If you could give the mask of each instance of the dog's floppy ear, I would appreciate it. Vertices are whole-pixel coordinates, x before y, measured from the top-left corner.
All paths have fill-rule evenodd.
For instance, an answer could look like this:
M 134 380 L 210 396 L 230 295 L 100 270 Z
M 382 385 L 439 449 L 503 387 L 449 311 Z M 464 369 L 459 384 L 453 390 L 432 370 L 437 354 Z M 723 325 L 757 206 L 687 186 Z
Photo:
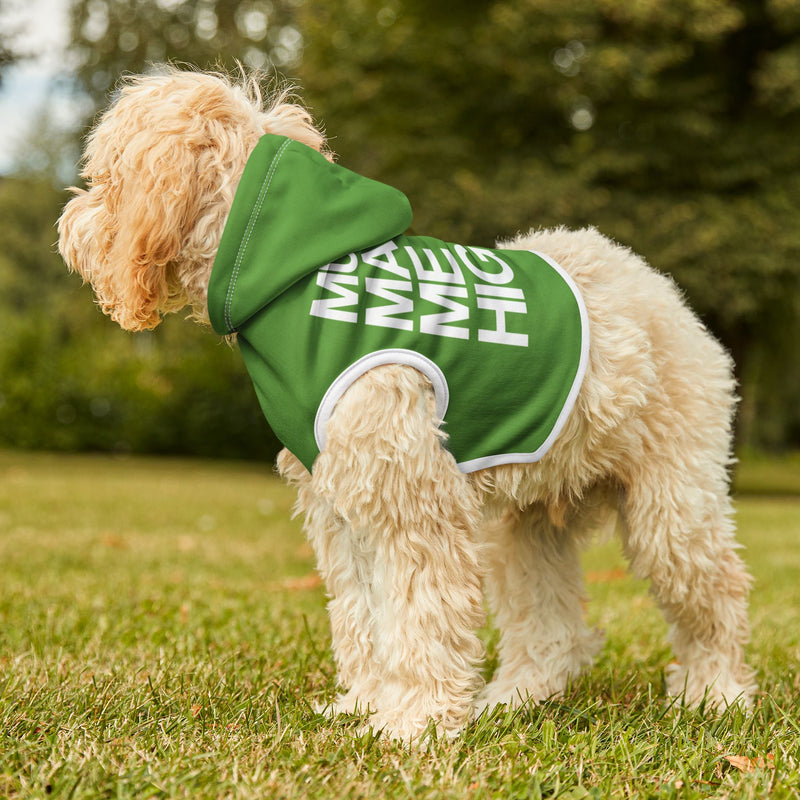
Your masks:
M 92 280 L 101 308 L 125 329 L 135 330 L 154 328 L 160 321 L 162 313 L 179 308 L 185 304 L 184 292 L 174 274 L 174 264 L 182 250 L 188 227 L 194 224 L 200 200 L 204 195 L 201 149 L 186 140 L 180 132 L 162 132 L 157 135 L 135 137 L 119 155 L 116 167 L 108 173 L 97 176 L 90 192 L 99 191 L 108 221 L 113 220 L 113 229 L 104 231 L 106 238 L 99 255 L 108 274 L 102 286 L 98 284 L 97 275 L 93 274 Z
M 139 131 L 132 136 L 129 129 L 124 136 L 115 125 L 106 125 L 90 137 L 84 174 L 89 189 L 72 189 L 75 195 L 66 206 L 59 222 L 59 249 L 69 267 L 91 283 L 101 310 L 127 330 L 142 330 L 157 327 L 164 313 L 186 305 L 185 289 L 177 279 L 175 265 L 216 173 L 209 167 L 211 144 L 192 141 L 185 131 Z
M 122 84 L 121 90 L 88 139 L 83 172 L 89 192 L 76 191 L 59 222 L 60 248 L 70 266 L 91 282 L 101 309 L 125 329 L 140 330 L 158 326 L 161 315 L 197 301 L 197 286 L 190 298 L 186 293 L 198 264 L 210 266 L 235 187 L 235 178 L 256 138 L 254 111 L 242 94 L 218 78 L 170 69 L 163 75 L 132 77 Z

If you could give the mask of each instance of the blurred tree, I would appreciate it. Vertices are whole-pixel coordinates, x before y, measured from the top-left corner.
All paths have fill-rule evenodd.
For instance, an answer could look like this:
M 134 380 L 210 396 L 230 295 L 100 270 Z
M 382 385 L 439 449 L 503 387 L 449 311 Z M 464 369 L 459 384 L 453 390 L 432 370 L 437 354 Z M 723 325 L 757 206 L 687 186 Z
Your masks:
M 19 56 L 15 51 L 11 44 L 11 40 L 15 32 L 6 25 L 0 26 L 0 86 L 2 86 L 3 77 L 5 70 L 17 60 Z M 4 15 L 10 4 L 5 0 L 0 0 L 0 19 Z
M 464 14 L 436 10 L 423 0 L 310 0 L 298 11 L 305 42 L 301 76 L 311 108 L 322 116 L 345 165 L 400 186 L 411 198 L 417 229 L 441 236 L 485 244 L 531 226 L 592 224 L 645 255 L 654 265 L 673 274 L 709 324 L 733 351 L 745 386 L 744 441 L 760 441 L 758 398 L 774 392 L 763 391 L 762 342 L 781 341 L 782 368 L 772 375 L 772 384 L 785 384 L 785 373 L 800 363 L 800 337 L 795 336 L 800 290 L 800 7 L 796 0 L 574 0 L 469 0 Z M 771 443 L 779 442 L 798 415 L 787 402 L 781 426 L 772 425 Z
M 90 289 L 66 278 L 64 266 L 54 247 L 56 236 L 54 224 L 66 195 L 54 188 L 49 176 L 26 175 L 0 178 L 0 446 L 71 450 L 184 453 L 233 457 L 272 458 L 280 445 L 266 426 L 239 354 L 206 332 L 173 317 L 156 334 L 134 335 L 123 333 L 93 305 Z
M 9 315 L 27 316 L 37 308 L 53 308 L 63 302 L 67 287 L 63 283 L 64 265 L 54 248 L 56 237 L 54 223 L 66 198 L 66 193 L 53 187 L 52 183 L 37 176 L 7 176 L 0 179 L 0 219 L 4 223 L 0 227 L 0 308 L 6 321 Z
M 103 105 L 109 91 L 121 74 L 142 72 L 150 64 L 167 61 L 190 64 L 206 69 L 234 69 L 236 60 L 253 69 L 292 69 L 302 56 L 302 37 L 293 23 L 295 0 L 207 0 L 74 0 L 71 15 L 72 37 L 71 51 L 77 62 L 76 75 L 81 86 L 99 105 Z
M 3 74 L 7 67 L 13 62 L 14 58 L 12 52 L 6 45 L 5 41 L 0 37 L 0 84 L 2 86 Z

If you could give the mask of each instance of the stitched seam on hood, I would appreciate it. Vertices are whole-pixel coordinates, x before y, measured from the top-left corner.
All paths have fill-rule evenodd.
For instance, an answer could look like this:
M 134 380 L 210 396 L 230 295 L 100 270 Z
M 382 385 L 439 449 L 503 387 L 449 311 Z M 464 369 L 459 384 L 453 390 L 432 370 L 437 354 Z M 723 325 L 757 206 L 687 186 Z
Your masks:
M 228 332 L 232 334 L 235 330 L 232 321 L 232 302 L 241 266 L 256 222 L 270 187 L 279 162 L 285 150 L 292 141 L 287 138 L 280 147 L 273 158 L 269 170 L 265 176 L 259 191 L 258 199 L 251 212 L 245 233 L 238 250 L 227 292 L 225 306 L 225 321 L 228 327 Z

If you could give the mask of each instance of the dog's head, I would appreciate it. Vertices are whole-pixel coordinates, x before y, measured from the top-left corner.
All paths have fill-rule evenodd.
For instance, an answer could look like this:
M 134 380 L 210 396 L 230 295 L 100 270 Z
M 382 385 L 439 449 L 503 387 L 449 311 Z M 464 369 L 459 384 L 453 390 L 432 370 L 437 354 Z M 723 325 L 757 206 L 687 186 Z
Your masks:
M 325 140 L 305 109 L 288 101 L 286 93 L 264 104 L 256 79 L 245 79 L 238 84 L 222 76 L 167 68 L 158 74 L 125 79 L 115 99 L 88 136 L 81 174 L 88 188 L 72 190 L 75 196 L 68 202 L 58 223 L 60 252 L 68 266 L 92 285 L 101 309 L 122 327 L 134 331 L 156 327 L 164 314 L 190 304 L 197 319 L 206 320 L 206 294 L 209 275 L 238 182 L 248 157 L 263 132 L 285 135 L 321 151 Z

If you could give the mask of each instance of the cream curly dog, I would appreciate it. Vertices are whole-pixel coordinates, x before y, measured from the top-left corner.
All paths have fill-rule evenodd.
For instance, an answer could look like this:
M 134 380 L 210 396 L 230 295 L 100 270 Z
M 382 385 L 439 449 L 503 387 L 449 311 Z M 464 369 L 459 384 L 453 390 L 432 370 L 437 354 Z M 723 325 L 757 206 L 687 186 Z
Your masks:
M 381 267 L 366 284 L 389 303 L 369 311 L 382 334 L 413 335 L 403 313 L 411 268 L 440 282 L 434 299 L 448 312 L 426 315 L 430 342 L 472 337 L 475 328 L 458 327 L 466 273 L 496 324 L 477 338 L 499 340 L 506 354 L 530 335 L 512 331 L 526 306 L 522 289 L 500 284 L 527 259 L 569 290 L 584 325 L 572 391 L 540 452 L 460 465 L 450 449 L 461 429 L 451 421 L 442 427 L 444 409 L 433 357 L 370 360 L 331 396 L 316 440 L 301 432 L 310 455 L 282 450 L 278 471 L 298 488 L 298 505 L 329 593 L 333 646 L 342 693 L 328 706 L 333 713 L 369 709 L 369 725 L 399 739 L 416 739 L 432 720 L 441 732 L 454 735 L 481 709 L 557 696 L 598 652 L 602 636 L 586 626 L 582 613 L 581 545 L 617 511 L 623 546 L 634 576 L 650 579 L 653 595 L 669 623 L 677 664 L 668 669 L 667 689 L 690 704 L 750 702 L 755 684 L 746 663 L 748 575 L 737 553 L 728 489 L 734 390 L 730 358 L 685 305 L 673 282 L 595 231 L 540 230 L 523 235 L 493 251 L 443 245 L 401 236 L 375 240 L 360 255 L 343 248 L 317 264 L 306 285 L 335 289 L 323 302 L 326 331 L 356 330 L 356 312 L 343 310 L 365 264 Z M 156 327 L 162 315 L 190 305 L 194 317 L 226 333 L 236 332 L 264 408 L 273 402 L 276 431 L 294 403 L 268 399 L 271 389 L 249 335 L 268 315 L 246 310 L 250 296 L 286 268 L 282 252 L 317 248 L 373 211 L 371 203 L 347 205 L 324 231 L 313 216 L 329 185 L 363 187 L 369 183 L 335 165 L 307 112 L 282 96 L 265 105 L 255 83 L 168 68 L 157 74 L 128 79 L 87 140 L 83 175 L 89 189 L 76 189 L 59 222 L 60 251 L 68 265 L 92 284 L 102 310 L 129 331 Z M 261 279 L 248 284 L 231 225 L 276 251 Z M 487 686 L 481 676 L 484 587 L 499 631 L 499 667 Z M 256 147 L 266 147 L 264 178 L 240 222 L 226 224 L 256 156 Z M 514 382 L 535 407 L 542 382 L 520 364 Z M 241 294 L 212 301 L 212 266 L 230 286 L 240 279 Z M 314 342 L 305 363 L 288 365 L 302 382 L 313 369 Z M 270 345 L 278 352 L 300 352 L 292 334 Z M 381 353 L 412 352 L 413 346 L 383 341 Z M 305 180 L 312 188 L 297 205 L 290 198 Z M 368 191 L 394 192 L 371 182 Z M 402 211 L 399 193 L 387 197 Z M 240 329 L 231 311 L 252 328 Z

